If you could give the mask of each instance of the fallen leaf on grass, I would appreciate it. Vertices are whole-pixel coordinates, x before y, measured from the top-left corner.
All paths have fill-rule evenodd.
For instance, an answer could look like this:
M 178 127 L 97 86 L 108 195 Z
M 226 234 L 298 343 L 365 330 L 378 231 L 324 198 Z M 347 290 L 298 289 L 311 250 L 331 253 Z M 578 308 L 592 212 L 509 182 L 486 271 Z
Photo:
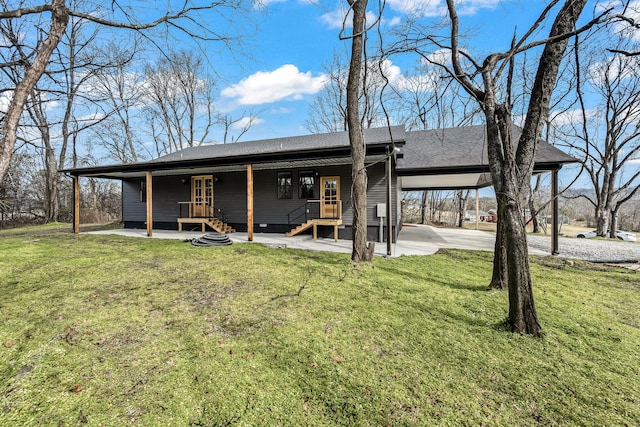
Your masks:
M 76 384 L 69 390 L 74 393 L 78 393 L 82 391 L 83 389 L 83 388 L 80 384 Z
M 336 356 L 332 356 L 331 358 L 334 362 L 339 363 L 341 363 L 343 361 L 340 357 Z

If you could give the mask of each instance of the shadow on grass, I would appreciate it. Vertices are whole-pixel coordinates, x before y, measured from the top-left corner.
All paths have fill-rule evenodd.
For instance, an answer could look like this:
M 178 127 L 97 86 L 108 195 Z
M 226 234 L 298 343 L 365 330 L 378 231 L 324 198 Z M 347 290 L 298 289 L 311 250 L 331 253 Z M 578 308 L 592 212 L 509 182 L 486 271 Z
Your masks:
M 430 306 L 424 303 L 414 301 L 410 303 L 413 308 L 420 312 L 425 313 L 446 323 L 455 323 L 464 324 L 471 327 L 494 330 L 498 332 L 509 332 L 509 330 L 505 319 L 497 322 L 488 322 L 486 316 L 478 316 L 476 317 L 472 311 L 460 311 L 458 312 L 444 309 L 438 306 Z
M 423 274 L 413 271 L 409 271 L 401 268 L 397 268 L 390 265 L 385 265 L 378 268 L 384 271 L 397 276 L 409 278 L 415 281 L 422 282 L 428 285 L 437 285 L 447 287 L 452 289 L 477 292 L 478 291 L 487 291 L 488 280 L 486 284 L 472 284 L 457 280 L 447 280 L 442 277 L 436 277 L 428 272 Z

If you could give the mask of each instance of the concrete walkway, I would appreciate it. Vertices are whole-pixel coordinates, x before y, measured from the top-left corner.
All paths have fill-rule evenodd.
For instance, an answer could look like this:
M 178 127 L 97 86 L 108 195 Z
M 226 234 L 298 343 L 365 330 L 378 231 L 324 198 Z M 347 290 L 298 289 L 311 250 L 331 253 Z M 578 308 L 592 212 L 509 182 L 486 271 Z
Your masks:
M 425 225 L 404 225 L 401 231 L 397 243 L 392 245 L 392 257 L 404 255 L 428 255 L 436 253 L 439 249 L 444 248 L 494 251 L 494 234 L 475 230 L 437 228 Z M 282 234 L 264 233 L 255 233 L 253 242 L 274 247 L 345 253 L 352 253 L 352 242 L 348 240 L 318 239 L 314 241 L 311 235 L 302 235 L 287 237 Z M 182 232 L 163 230 L 154 230 L 152 238 L 186 240 L 201 237 L 204 233 L 189 231 Z M 90 232 L 86 234 L 115 234 L 125 236 L 146 238 L 146 230 L 138 229 L 116 229 Z M 247 233 L 237 232 L 228 235 L 234 243 L 248 243 Z M 386 256 L 386 243 L 377 242 L 375 246 L 375 254 L 381 256 Z M 541 250 L 530 248 L 530 254 L 547 254 Z

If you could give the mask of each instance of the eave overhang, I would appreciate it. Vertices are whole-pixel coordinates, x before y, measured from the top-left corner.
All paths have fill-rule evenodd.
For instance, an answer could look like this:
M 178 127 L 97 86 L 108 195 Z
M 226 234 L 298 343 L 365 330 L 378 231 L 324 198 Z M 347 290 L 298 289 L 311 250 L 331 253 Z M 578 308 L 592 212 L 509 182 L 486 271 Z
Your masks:
M 129 177 L 141 176 L 149 170 L 158 175 L 177 175 L 195 173 L 199 171 L 225 171 L 242 170 L 249 164 L 254 164 L 254 170 L 290 167 L 307 167 L 338 164 L 349 164 L 351 160 L 351 150 L 350 146 L 298 150 L 282 152 L 251 154 L 231 157 L 203 158 L 165 161 L 154 161 L 115 165 L 65 169 L 60 172 L 75 176 L 91 177 L 113 179 L 121 179 Z M 387 142 L 367 144 L 367 162 L 377 161 L 387 155 L 389 145 L 402 145 L 404 141 L 391 141 Z

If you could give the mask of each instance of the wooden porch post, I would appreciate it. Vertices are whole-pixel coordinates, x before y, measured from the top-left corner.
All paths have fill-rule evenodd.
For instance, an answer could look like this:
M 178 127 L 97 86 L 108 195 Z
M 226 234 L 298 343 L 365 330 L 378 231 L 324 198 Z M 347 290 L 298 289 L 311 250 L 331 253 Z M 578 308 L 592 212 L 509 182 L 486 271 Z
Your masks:
M 392 256 L 392 240 L 393 232 L 392 209 L 391 202 L 392 204 L 392 158 L 393 152 L 388 150 L 387 149 L 386 179 L 387 183 L 386 206 L 386 224 L 387 228 L 386 233 L 386 241 L 387 256 Z
M 247 227 L 248 241 L 253 241 L 254 213 L 254 208 L 253 203 L 254 199 L 253 184 L 253 171 L 252 164 L 248 164 L 247 167 Z
M 80 191 L 79 176 L 74 174 L 73 179 L 74 195 L 73 218 L 73 233 L 79 233 L 80 229 Z
M 551 248 L 551 254 L 555 255 L 559 254 L 559 238 L 558 215 L 558 171 L 553 169 L 551 173 L 552 175 L 551 202 L 552 237 Z
M 145 183 L 146 191 L 146 212 L 147 234 L 148 237 L 152 237 L 153 231 L 153 216 L 152 207 L 153 203 L 152 188 L 152 172 L 147 170 L 146 175 L 146 185 Z

